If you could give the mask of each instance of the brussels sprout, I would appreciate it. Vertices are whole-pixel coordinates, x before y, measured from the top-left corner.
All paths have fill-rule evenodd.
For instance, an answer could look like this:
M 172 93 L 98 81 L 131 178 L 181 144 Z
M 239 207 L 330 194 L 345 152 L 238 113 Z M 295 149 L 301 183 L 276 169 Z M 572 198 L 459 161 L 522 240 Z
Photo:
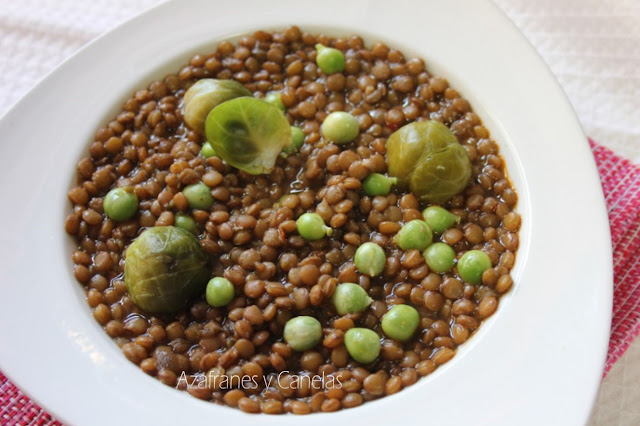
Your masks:
M 466 151 L 463 146 L 459 144 L 454 134 L 443 124 L 436 121 L 423 121 L 408 124 L 399 129 L 390 136 L 387 143 L 387 160 L 389 174 L 398 178 L 398 186 L 407 188 L 423 201 L 441 203 L 446 201 L 463 190 L 469 181 L 472 171 L 471 164 Z
M 187 231 L 173 226 L 157 226 L 144 231 L 127 249 L 125 263 L 125 285 L 133 302 L 142 309 L 151 313 L 172 313 L 184 308 L 189 300 L 204 290 L 210 274 L 207 265 L 207 257 L 201 248 L 197 238 Z
M 215 107 L 210 113 L 206 120 L 205 129 L 206 136 L 217 154 L 229 164 L 250 174 L 257 174 L 270 173 L 274 167 L 276 160 L 282 149 L 290 145 L 292 140 L 291 126 L 282 112 L 277 107 L 262 100 L 248 97 L 242 97 L 225 102 Z
M 252 93 L 241 84 L 233 80 L 201 79 L 192 85 L 186 92 L 184 96 L 184 120 L 189 127 L 204 134 L 205 122 L 208 115 L 213 108 L 222 102 L 239 97 L 252 96 Z

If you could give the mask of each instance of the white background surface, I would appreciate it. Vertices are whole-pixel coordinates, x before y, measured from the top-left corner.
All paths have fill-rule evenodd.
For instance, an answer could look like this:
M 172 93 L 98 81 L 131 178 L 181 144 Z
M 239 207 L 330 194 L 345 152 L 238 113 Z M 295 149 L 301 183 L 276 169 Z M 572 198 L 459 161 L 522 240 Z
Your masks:
M 640 2 L 632 0 L 590 0 L 580 1 L 558 0 L 494 0 L 526 35 L 552 69 L 569 97 L 588 136 L 640 164 Z M 159 1 L 155 0 L 0 0 L 0 117 L 38 81 L 58 64 L 94 37 Z M 614 425 L 640 425 L 640 345 L 637 341 L 615 366 L 603 384 L 598 406 L 592 420 L 593 424 Z

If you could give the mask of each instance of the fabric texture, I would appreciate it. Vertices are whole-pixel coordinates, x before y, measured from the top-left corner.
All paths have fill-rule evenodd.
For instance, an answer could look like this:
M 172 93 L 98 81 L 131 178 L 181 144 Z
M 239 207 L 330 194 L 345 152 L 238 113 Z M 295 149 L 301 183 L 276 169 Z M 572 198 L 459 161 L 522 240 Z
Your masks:
M 640 164 L 640 0 L 493 0 L 511 19 L 536 49 L 553 72 L 573 105 L 586 133 L 600 144 L 631 160 L 636 164 Z
M 605 375 L 616 361 L 624 352 L 640 331 L 640 168 L 629 161 L 590 140 L 591 147 L 596 160 L 606 201 L 609 217 L 613 250 L 614 280 L 614 290 L 613 313 L 610 342 L 605 371 Z

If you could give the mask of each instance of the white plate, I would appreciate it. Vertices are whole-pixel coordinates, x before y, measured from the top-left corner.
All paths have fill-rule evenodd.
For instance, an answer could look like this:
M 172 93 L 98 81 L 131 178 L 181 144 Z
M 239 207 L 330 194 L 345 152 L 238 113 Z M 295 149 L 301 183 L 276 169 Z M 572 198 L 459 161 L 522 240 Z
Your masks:
M 544 64 L 510 22 L 490 2 L 473 0 L 455 1 L 276 1 L 242 0 L 230 1 L 191 0 L 170 2 L 151 10 L 98 39 L 54 71 L 6 115 L 0 123 L 1 229 L 0 366 L 6 375 L 59 419 L 72 424 L 208 424 L 222 420 L 246 424 L 301 425 L 335 423 L 414 424 L 417 419 L 439 424 L 492 424 L 496 425 L 583 424 L 588 417 L 602 373 L 610 323 L 612 277 L 609 227 L 599 180 L 588 145 L 568 101 Z M 74 166 L 98 127 L 115 114 L 124 100 L 134 91 L 186 63 L 191 53 L 212 49 L 220 39 L 258 29 L 281 28 L 293 23 L 311 31 L 363 35 L 370 41 L 381 40 L 426 60 L 429 70 L 446 77 L 471 103 L 500 145 L 519 196 L 523 225 L 515 272 L 516 285 L 495 314 L 446 366 L 400 393 L 351 410 L 308 416 L 257 416 L 203 402 L 159 383 L 128 362 L 92 317 L 80 285 L 73 279 L 70 255 L 72 244 L 62 229 L 69 206 L 65 193 L 73 179 Z

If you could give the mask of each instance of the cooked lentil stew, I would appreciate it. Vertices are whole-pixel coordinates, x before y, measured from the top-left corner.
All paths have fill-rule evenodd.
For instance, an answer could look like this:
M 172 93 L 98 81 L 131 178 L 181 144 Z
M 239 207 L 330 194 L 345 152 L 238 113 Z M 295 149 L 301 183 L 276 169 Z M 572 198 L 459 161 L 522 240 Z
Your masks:
M 72 255 L 75 277 L 84 287 L 95 318 L 131 362 L 166 385 L 186 390 L 195 397 L 249 412 L 306 414 L 350 408 L 403 390 L 451 359 L 459 348 L 498 307 L 500 296 L 510 290 L 521 219 L 514 209 L 518 200 L 497 145 L 467 101 L 443 78 L 430 75 L 421 59 L 406 59 L 400 51 L 379 42 L 367 48 L 360 37 L 336 38 L 309 34 L 293 26 L 279 32 L 258 31 L 236 42 L 223 41 L 210 53 L 194 55 L 186 66 L 130 96 L 116 117 L 97 131 L 88 154 L 77 163 L 77 184 L 67 194 L 73 205 L 64 228 L 78 243 Z M 439 186 L 434 174 L 415 175 L 430 161 L 452 173 Z M 410 134 L 418 135 L 422 156 L 406 155 Z M 242 377 L 255 377 L 255 386 L 243 386 Z M 201 377 L 225 379 L 195 385 Z M 446 151 L 448 160 L 437 164 L 439 154 Z

